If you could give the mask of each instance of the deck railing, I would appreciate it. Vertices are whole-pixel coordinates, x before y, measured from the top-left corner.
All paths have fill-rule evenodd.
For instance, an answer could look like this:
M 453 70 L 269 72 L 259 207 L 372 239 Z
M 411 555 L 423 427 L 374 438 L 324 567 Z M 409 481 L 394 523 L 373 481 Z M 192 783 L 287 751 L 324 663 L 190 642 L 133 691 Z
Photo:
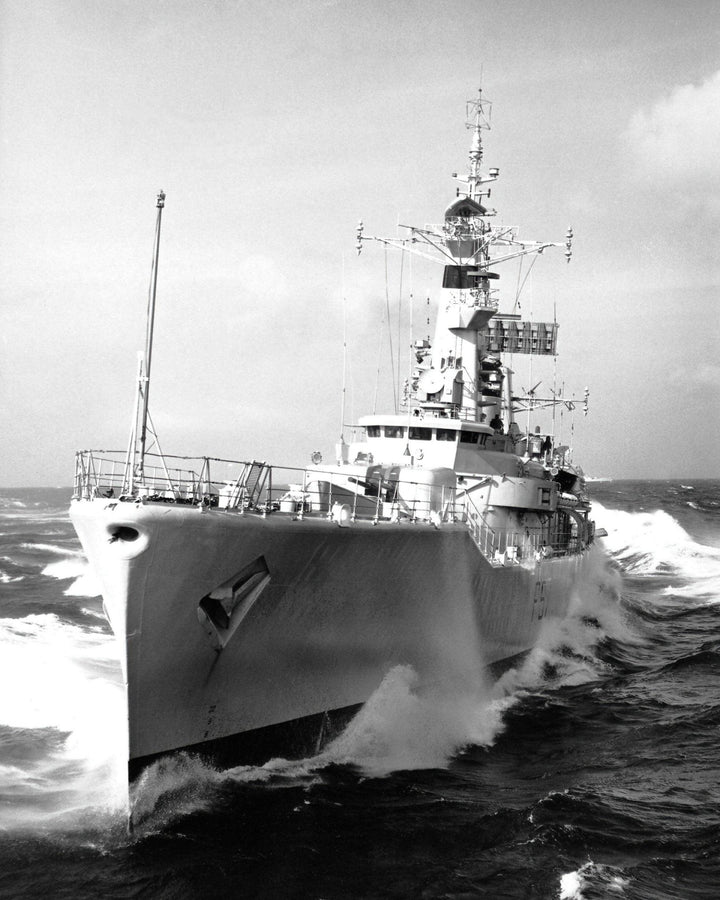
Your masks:
M 567 555 L 581 551 L 582 543 L 571 537 L 553 543 L 536 530 L 521 531 L 491 527 L 470 494 L 453 487 L 388 479 L 382 470 L 355 477 L 314 466 L 308 469 L 272 466 L 255 460 L 243 462 L 211 457 L 194 458 L 146 454 L 142 474 L 130 471 L 124 451 L 77 451 L 73 500 L 107 499 L 116 502 L 164 503 L 212 508 L 243 514 L 290 514 L 293 518 L 326 517 L 343 525 L 358 520 L 371 520 L 375 522 L 427 522 L 438 527 L 445 522 L 466 524 L 472 539 L 484 557 L 493 565 L 512 565 L 542 557 Z

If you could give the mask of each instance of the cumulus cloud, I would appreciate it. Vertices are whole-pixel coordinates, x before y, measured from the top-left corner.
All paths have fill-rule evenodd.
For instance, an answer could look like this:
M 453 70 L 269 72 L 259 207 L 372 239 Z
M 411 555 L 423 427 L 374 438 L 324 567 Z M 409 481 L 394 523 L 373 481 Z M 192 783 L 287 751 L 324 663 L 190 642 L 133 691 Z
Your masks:
M 666 191 L 674 207 L 678 204 L 704 209 L 712 214 L 720 214 L 720 167 L 718 163 L 718 148 L 720 144 L 720 70 L 698 85 L 679 86 L 647 108 L 638 110 L 633 116 L 623 136 L 635 177 L 660 192 Z

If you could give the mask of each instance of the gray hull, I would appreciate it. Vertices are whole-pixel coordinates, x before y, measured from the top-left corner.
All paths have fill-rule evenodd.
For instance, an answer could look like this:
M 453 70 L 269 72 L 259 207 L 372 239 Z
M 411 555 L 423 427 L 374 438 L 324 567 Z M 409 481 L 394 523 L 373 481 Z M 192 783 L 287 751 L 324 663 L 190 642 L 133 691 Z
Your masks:
M 128 698 L 128 757 L 132 774 L 162 753 L 185 748 L 204 750 L 237 747 L 241 761 L 258 761 L 258 745 L 267 758 L 286 748 L 273 746 L 273 727 L 280 743 L 282 727 L 306 720 L 321 738 L 335 711 L 348 713 L 367 700 L 393 665 L 412 665 L 422 682 L 429 685 L 469 659 L 486 666 L 517 657 L 535 644 L 544 618 L 565 616 L 574 583 L 581 577 L 585 554 L 555 558 L 535 558 L 493 567 L 479 551 L 465 525 L 358 521 L 346 528 L 321 517 L 300 519 L 278 514 L 265 517 L 183 507 L 97 500 L 72 503 L 71 517 L 91 563 L 101 579 L 106 612 L 120 644 Z M 208 622 L 207 598 L 221 595 L 236 578 L 259 586 L 247 594 L 226 627 Z M 266 735 L 243 760 L 241 735 Z M 138 534 L 130 541 L 115 538 L 121 526 Z M 217 630 L 224 644 L 212 639 Z

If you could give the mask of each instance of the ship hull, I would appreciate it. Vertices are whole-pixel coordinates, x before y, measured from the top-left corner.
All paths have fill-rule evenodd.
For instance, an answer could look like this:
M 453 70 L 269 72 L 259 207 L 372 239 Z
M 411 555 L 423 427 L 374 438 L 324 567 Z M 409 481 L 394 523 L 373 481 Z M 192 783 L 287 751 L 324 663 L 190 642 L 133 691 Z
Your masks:
M 545 620 L 565 616 L 574 584 L 582 577 L 584 555 L 523 560 L 495 567 L 480 553 L 465 525 L 358 521 L 342 526 L 324 517 L 264 516 L 159 504 L 118 503 L 97 500 L 75 502 L 70 514 L 89 559 L 101 579 L 107 615 L 118 639 L 127 691 L 129 772 L 132 780 L 150 762 L 167 753 L 186 748 L 223 764 L 262 762 L 277 754 L 299 756 L 318 750 L 376 690 L 389 671 L 397 665 L 412 666 L 423 686 L 473 679 L 483 666 L 501 667 L 533 647 Z M 207 614 L 236 582 L 254 586 L 223 626 L 214 627 Z M 135 534 L 129 542 L 116 535 Z

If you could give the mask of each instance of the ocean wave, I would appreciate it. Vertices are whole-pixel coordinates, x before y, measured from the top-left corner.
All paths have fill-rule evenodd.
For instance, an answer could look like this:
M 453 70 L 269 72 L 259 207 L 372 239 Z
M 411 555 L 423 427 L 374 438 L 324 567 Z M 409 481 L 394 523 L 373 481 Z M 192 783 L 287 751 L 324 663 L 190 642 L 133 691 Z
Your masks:
M 490 746 L 503 728 L 502 712 L 511 701 L 502 691 L 500 696 L 494 696 L 489 680 L 470 685 L 445 682 L 424 688 L 416 672 L 410 666 L 398 666 L 389 671 L 381 684 L 342 733 L 316 759 L 321 764 L 352 764 L 371 776 L 383 776 L 395 771 L 445 767 L 461 748 L 470 745 Z
M 76 578 L 85 573 L 87 566 L 87 562 L 78 555 L 47 564 L 41 571 L 42 575 L 60 580 L 65 580 L 69 578 Z
M 0 570 L 0 583 L 8 583 L 19 582 L 25 577 L 21 575 L 17 576 L 13 576 L 3 570 Z
M 184 816 L 212 808 L 215 795 L 223 777 L 219 771 L 195 755 L 180 753 L 160 759 L 145 770 L 134 786 L 129 812 L 133 828 L 137 838 L 165 828 L 173 821 Z
M 546 620 L 537 643 L 519 666 L 506 672 L 495 686 L 496 695 L 499 690 L 519 696 L 548 687 L 574 686 L 593 682 L 607 675 L 611 669 L 599 651 L 601 646 L 611 639 L 627 647 L 642 643 L 642 638 L 634 632 L 619 603 L 622 579 L 617 569 L 609 565 L 606 556 L 596 548 L 590 555 L 584 581 L 577 586 L 572 596 L 568 613 L 563 620 L 550 619 Z
M 329 762 L 325 755 L 295 760 L 276 757 L 261 765 L 243 765 L 226 769 L 218 769 L 192 752 L 179 752 L 160 759 L 146 768 L 133 786 L 130 804 L 130 813 L 135 839 L 139 839 L 168 827 L 173 822 L 185 816 L 213 809 L 219 794 L 228 788 L 241 788 L 257 786 L 272 789 L 306 789 L 323 782 L 323 769 L 328 768 Z
M 104 623 L 107 623 L 107 619 L 104 612 L 86 607 L 82 607 L 80 611 L 83 615 L 100 620 Z
M 694 579 L 684 585 L 666 587 L 663 591 L 663 596 L 678 598 L 682 600 L 692 600 L 699 601 L 704 606 L 711 606 L 720 604 L 720 576 L 709 576 Z
M 0 773 L 0 796 L 25 784 L 25 798 L 10 807 L 0 804 L 0 830 L 58 827 L 85 827 L 77 811 L 118 814 L 126 806 L 126 771 L 124 694 L 112 636 L 66 623 L 53 614 L 38 614 L 19 619 L 0 619 L 0 683 L 7 686 L 0 694 L 0 723 L 20 740 L 32 742 L 32 732 L 49 729 L 58 734 L 57 746 L 40 756 L 30 753 L 21 762 L 15 761 L 13 775 Z
M 82 551 L 70 548 L 62 545 L 37 542 L 23 542 L 19 545 L 23 548 L 35 551 L 39 551 L 56 555 L 78 558 L 84 558 Z
M 704 644 L 693 652 L 681 656 L 662 666 L 660 671 L 674 671 L 689 668 L 695 669 L 706 664 L 710 669 L 714 670 L 720 665 L 720 642 L 709 642 Z
M 93 572 L 89 569 L 82 573 L 64 592 L 65 596 L 85 597 L 89 598 L 101 596 L 102 590 Z
M 589 861 L 576 870 L 562 875 L 560 879 L 560 900 L 585 900 L 590 897 L 605 896 L 615 896 L 622 897 L 630 881 L 622 872 L 622 870 L 612 866 L 599 864 Z
M 609 533 L 602 541 L 604 547 L 622 566 L 627 573 L 641 575 L 676 574 L 691 578 L 701 578 L 711 576 L 720 576 L 720 549 L 697 543 L 672 515 L 660 509 L 650 512 L 630 512 L 606 508 L 595 500 L 593 507 L 597 523 Z
M 41 575 L 59 580 L 74 579 L 72 584 L 67 587 L 64 592 L 66 596 L 89 597 L 101 596 L 102 590 L 96 577 L 84 555 L 80 552 L 67 550 L 64 558 L 48 564 L 42 569 Z

